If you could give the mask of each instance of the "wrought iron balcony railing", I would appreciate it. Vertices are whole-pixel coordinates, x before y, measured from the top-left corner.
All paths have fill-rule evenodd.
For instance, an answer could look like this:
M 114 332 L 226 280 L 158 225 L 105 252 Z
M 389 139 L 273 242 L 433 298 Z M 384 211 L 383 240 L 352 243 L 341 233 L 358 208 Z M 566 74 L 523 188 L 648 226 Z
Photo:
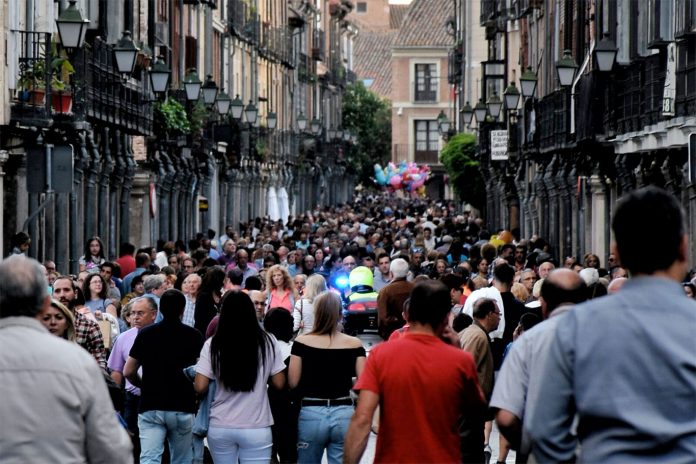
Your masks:
M 131 134 L 152 135 L 152 102 L 153 96 L 149 90 L 146 72 L 142 63 L 137 67 L 132 77 L 124 81 L 118 72 L 113 56 L 113 47 L 97 37 L 91 46 L 86 46 L 76 68 L 76 77 L 82 80 L 83 99 L 76 95 L 76 105 L 84 105 L 84 114 L 87 119 L 96 122 L 107 123 Z
M 313 32 L 311 54 L 312 58 L 316 61 L 325 61 L 325 34 L 323 30 L 318 29 Z
M 11 114 L 11 120 L 25 125 L 36 126 L 47 126 L 52 119 L 51 100 L 51 37 L 49 33 L 23 31 L 11 31 L 8 48 L 17 50 L 17 56 L 14 64 L 16 84 L 12 97 Z

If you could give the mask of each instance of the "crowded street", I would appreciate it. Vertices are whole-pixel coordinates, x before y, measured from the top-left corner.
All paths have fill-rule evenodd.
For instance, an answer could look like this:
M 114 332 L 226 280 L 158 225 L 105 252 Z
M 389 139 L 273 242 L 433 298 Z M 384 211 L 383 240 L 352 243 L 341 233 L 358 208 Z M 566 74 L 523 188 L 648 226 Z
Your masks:
M 0 464 L 315 464 L 424 463 L 501 464 L 562 463 L 615 464 L 696 464 L 696 0 L 54 0 L 1 0 L 0 15 L 0 380 Z
M 544 389 L 542 369 L 554 361 L 553 333 L 564 334 L 558 349 L 574 339 L 565 330 L 588 330 L 587 322 L 572 320 L 586 313 L 571 306 L 582 304 L 588 308 L 628 304 L 621 295 L 643 294 L 645 285 L 665 294 L 672 306 L 690 308 L 677 318 L 683 326 L 668 325 L 677 337 L 695 327 L 694 274 L 678 254 L 672 263 L 668 258 L 630 255 L 633 238 L 604 263 L 596 254 L 559 259 L 542 237 L 523 238 L 508 230 L 487 230 L 485 219 L 452 203 L 363 191 L 349 204 L 319 208 L 284 223 L 258 217 L 237 231 L 230 225 L 220 237 L 212 229 L 189 240 L 136 249 L 132 243 L 121 243 L 119 257 L 107 256 L 98 236 L 86 241 L 78 275 L 59 275 L 51 261 L 40 264 L 24 257 L 26 243 L 17 243 L 13 255 L 0 263 L 0 302 L 3 315 L 0 342 L 5 359 L 19 340 L 2 338 L 12 327 L 42 331 L 53 340 L 64 339 L 78 349 L 80 362 L 92 366 L 80 375 L 99 375 L 102 386 L 92 385 L 98 424 L 89 432 L 108 436 L 94 453 L 110 462 L 159 462 L 163 453 L 173 462 L 227 462 L 231 455 L 243 461 L 253 455 L 276 462 L 329 462 L 416 461 L 517 462 L 521 454 L 550 452 L 534 428 L 527 431 L 528 414 L 549 415 L 556 392 Z M 664 227 L 679 226 L 679 206 L 662 190 L 648 187 L 625 200 L 613 219 L 617 240 L 622 240 L 642 207 L 666 207 Z M 400 420 L 433 435 L 430 452 L 422 440 L 404 443 Z M 673 397 L 688 412 L 694 395 Z M 674 453 L 689 455 L 693 441 L 688 438 Z M 3 406 L 3 418 L 24 402 L 19 400 Z M 73 421 L 51 405 L 55 422 Z M 693 388 L 694 384 L 674 379 L 669 388 Z M 25 288 L 39 293 L 24 297 L 24 307 L 15 306 Z M 28 326 L 30 300 L 40 305 Z M 22 456 L 23 445 L 5 449 L 12 456 Z M 395 397 L 409 403 L 410 412 L 394 404 Z M 530 423 L 543 431 L 553 422 Z M 34 371 L 28 364 L 17 382 Z M 647 267 L 654 259 L 659 267 L 651 273 Z M 2 387 L 9 395 L 15 380 Z M 449 439 L 452 425 L 461 431 Z M 1 436 L 0 444 L 10 443 L 10 436 Z

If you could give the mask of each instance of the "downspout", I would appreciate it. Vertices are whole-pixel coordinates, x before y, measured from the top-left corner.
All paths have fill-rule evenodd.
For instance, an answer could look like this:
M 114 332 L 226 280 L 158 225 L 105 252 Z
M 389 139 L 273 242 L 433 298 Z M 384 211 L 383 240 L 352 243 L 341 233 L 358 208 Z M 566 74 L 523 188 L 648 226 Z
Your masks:
M 110 140 L 110 131 L 108 127 L 104 127 L 102 137 L 103 162 L 99 185 L 99 193 L 98 228 L 100 236 L 106 239 L 108 247 L 108 235 L 110 227 L 109 206 L 110 177 L 115 165 L 111 152 L 109 142 Z
M 595 46 L 595 41 L 593 37 L 590 44 L 590 50 L 585 56 L 582 64 L 578 70 L 571 88 L 570 122 L 570 132 L 571 134 L 575 133 L 575 103 L 576 87 L 589 65 L 590 59 L 593 54 Z
M 109 197 L 110 220 L 109 225 L 109 240 L 108 244 L 109 250 L 109 256 L 118 256 L 117 251 L 118 243 L 117 228 L 122 218 L 119 219 L 120 212 L 119 191 L 119 184 L 123 189 L 122 181 L 125 176 L 127 166 L 124 157 L 124 151 L 122 147 L 122 137 L 120 131 L 115 130 L 113 134 L 113 150 L 115 162 L 115 168 L 112 173 L 110 186 Z
M 130 242 L 130 196 L 133 185 L 133 181 L 136 169 L 136 163 L 130 146 L 131 140 L 129 135 L 121 134 L 123 141 L 121 145 L 125 162 L 125 172 L 123 184 L 121 189 L 120 206 L 120 228 L 119 239 L 120 243 Z
M 88 164 L 89 158 L 85 144 L 85 132 L 79 132 L 76 153 L 79 153 L 74 169 L 74 179 L 73 188 L 69 195 L 70 207 L 70 214 L 69 218 L 70 224 L 69 255 L 70 259 L 68 271 L 72 274 L 77 274 L 79 268 L 78 261 L 80 254 L 79 243 L 80 241 L 78 223 L 78 215 L 79 211 L 78 200 L 78 192 L 82 193 L 84 171 Z M 84 222 L 84 209 L 82 219 Z
M 84 208 L 85 212 L 84 235 L 84 240 L 96 234 L 97 232 L 96 220 L 97 200 L 98 193 L 96 190 L 97 177 L 99 173 L 99 167 L 102 161 L 101 157 L 98 150 L 95 145 L 92 131 L 90 130 L 86 133 L 87 150 L 90 160 L 86 181 L 85 202 Z

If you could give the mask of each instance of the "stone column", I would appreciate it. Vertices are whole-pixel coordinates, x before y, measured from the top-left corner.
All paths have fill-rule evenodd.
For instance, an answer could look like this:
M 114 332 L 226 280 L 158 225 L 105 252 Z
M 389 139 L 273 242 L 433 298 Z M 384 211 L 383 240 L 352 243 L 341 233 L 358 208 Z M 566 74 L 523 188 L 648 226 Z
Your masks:
M 591 226 L 590 230 L 591 236 L 591 252 L 603 258 L 609 254 L 606 245 L 607 236 L 606 238 L 605 217 L 607 205 L 606 198 L 606 190 L 603 177 L 597 174 L 593 174 L 589 179 L 589 184 L 592 197 L 591 206 Z
M 152 239 L 152 221 L 150 209 L 150 199 L 149 195 L 150 179 L 150 173 L 145 170 L 139 170 L 134 174 L 132 188 L 130 191 L 130 222 L 132 225 L 128 241 L 139 247 L 150 243 Z

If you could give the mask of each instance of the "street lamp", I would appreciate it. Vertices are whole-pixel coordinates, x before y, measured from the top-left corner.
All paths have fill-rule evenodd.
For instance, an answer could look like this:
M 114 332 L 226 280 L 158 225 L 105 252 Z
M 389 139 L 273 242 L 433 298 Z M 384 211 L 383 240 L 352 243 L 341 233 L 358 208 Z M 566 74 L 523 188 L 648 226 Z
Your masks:
M 450 126 L 450 122 L 442 109 L 437 118 L 438 122 L 438 129 L 441 135 L 445 135 L 449 132 Z
M 607 72 L 612 70 L 618 50 L 613 40 L 610 39 L 608 34 L 604 34 L 602 39 L 599 41 L 594 50 L 594 55 L 600 72 Z
M 125 78 L 132 73 L 135 67 L 136 58 L 139 50 L 133 41 L 132 36 L 130 31 L 124 31 L 122 37 L 114 47 L 113 51 L 117 69 L 120 74 Z
M 197 74 L 196 70 L 192 68 L 188 72 L 185 78 L 184 82 L 184 86 L 186 93 L 186 97 L 188 101 L 196 101 L 198 100 L 202 84 Z
M 226 115 L 229 111 L 232 101 L 230 97 L 222 90 L 217 97 L 216 103 L 218 112 L 221 116 Z
M 488 110 L 482 99 L 479 99 L 479 101 L 476 105 L 474 109 L 474 114 L 478 124 L 480 124 L 485 121 L 486 115 Z
M 351 139 L 351 134 L 350 130 L 346 129 L 343 133 L 343 139 L 345 142 L 349 142 Z
M 340 140 L 343 139 L 344 131 L 342 127 L 342 126 L 339 125 L 336 131 L 336 138 Z
M 509 86 L 505 90 L 504 92 L 505 106 L 508 111 L 516 109 L 518 105 L 520 98 L 520 93 L 516 86 L 514 82 L 511 82 Z
M 149 71 L 152 90 L 156 93 L 166 93 L 168 88 L 171 74 L 171 72 L 164 62 L 161 55 L 152 65 Z
M 310 129 L 313 135 L 319 135 L 319 132 L 320 134 L 322 128 L 321 121 L 314 117 L 310 123 Z
M 575 76 L 576 71 L 578 67 L 576 63 L 571 54 L 570 50 L 565 50 L 563 56 L 556 64 L 556 68 L 560 84 L 563 87 L 567 87 L 571 85 Z
M 277 116 L 275 112 L 272 111 L 267 114 L 267 125 L 268 129 L 273 130 L 276 128 L 277 124 Z
M 65 9 L 56 20 L 56 24 L 59 36 L 62 47 L 70 50 L 82 47 L 84 41 L 89 20 L 83 18 L 81 13 L 76 5 L 76 0 L 70 0 L 68 8 Z
M 465 105 L 460 111 L 462 115 L 463 121 L 468 127 L 471 123 L 474 113 L 474 111 L 469 102 L 468 100 Z
M 336 137 L 336 130 L 333 125 L 328 129 L 327 134 L 327 136 L 329 141 L 333 141 Z
M 235 98 L 230 105 L 232 117 L 235 121 L 240 121 L 244 107 L 243 103 L 240 98 L 238 93 Z
M 202 89 L 203 99 L 206 106 L 212 106 L 215 102 L 218 92 L 218 88 L 211 74 L 207 75 L 205 83 L 201 87 Z
M 301 132 L 305 130 L 307 126 L 307 122 L 308 122 L 306 117 L 301 111 L 297 119 L 297 124 L 298 128 Z
M 521 93 L 524 98 L 530 98 L 534 96 L 535 91 L 537 84 L 537 78 L 536 74 L 532 71 L 531 67 L 527 67 L 526 71 L 521 75 L 520 79 Z
M 248 105 L 247 106 L 244 110 L 247 122 L 249 122 L 250 125 L 254 125 L 256 123 L 258 114 L 258 110 L 251 100 L 250 100 Z
M 492 96 L 487 100 L 488 111 L 491 116 L 494 120 L 498 119 L 502 108 L 502 102 L 498 95 L 495 91 Z

